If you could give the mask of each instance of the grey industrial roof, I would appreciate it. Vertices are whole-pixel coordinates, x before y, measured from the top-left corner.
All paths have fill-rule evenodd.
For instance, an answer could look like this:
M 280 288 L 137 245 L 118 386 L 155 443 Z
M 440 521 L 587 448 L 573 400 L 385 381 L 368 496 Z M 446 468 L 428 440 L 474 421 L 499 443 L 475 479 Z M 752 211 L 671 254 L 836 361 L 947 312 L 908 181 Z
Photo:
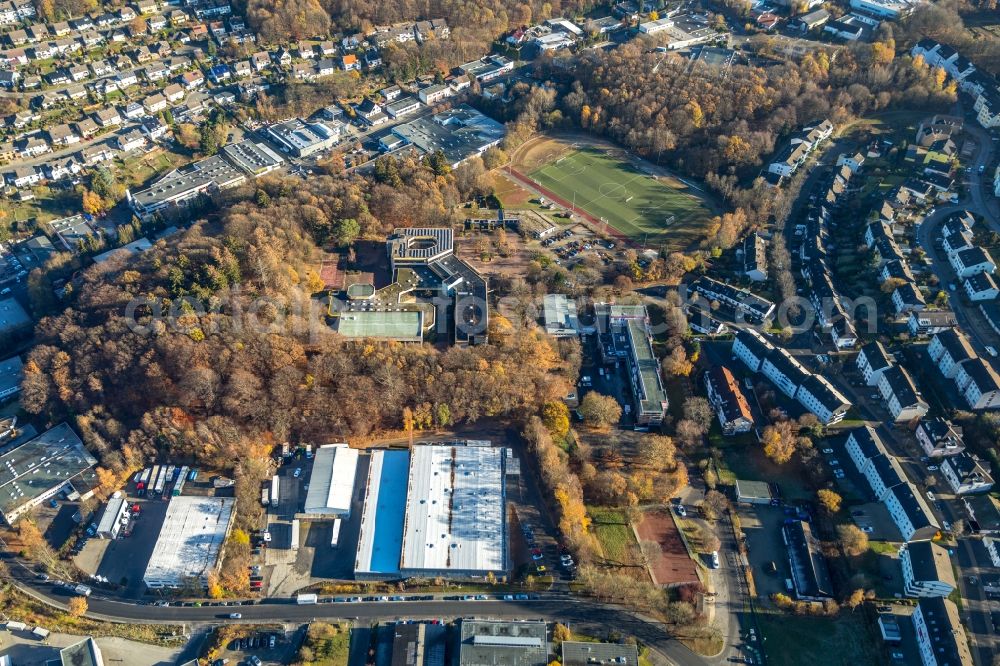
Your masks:
M 446 227 L 427 227 L 425 228 L 404 228 L 396 229 L 387 241 L 389 255 L 393 262 L 408 261 L 430 262 L 453 251 L 453 229 Z
M 149 585 L 161 584 L 171 586 L 181 585 L 188 578 L 202 578 L 215 569 L 235 508 L 235 498 L 219 497 L 177 496 L 170 499 L 162 526 L 144 575 L 144 581 Z
M 604 643 L 565 641 L 562 644 L 562 666 L 589 666 L 605 664 L 623 664 L 627 666 L 638 666 L 638 650 L 636 644 L 624 643 Z
M 548 662 L 547 624 L 539 620 L 529 621 L 474 620 L 462 619 L 460 626 L 458 666 L 545 666 Z
M 394 133 L 429 154 L 441 150 L 450 164 L 455 165 L 483 151 L 487 148 L 500 142 L 505 137 L 505 129 L 503 125 L 466 105 L 461 105 L 447 111 L 428 117 L 416 119 L 408 123 L 392 128 Z
M 136 204 L 144 209 L 155 209 L 170 201 L 182 200 L 208 188 L 213 185 L 221 189 L 240 182 L 246 178 L 244 174 L 219 156 L 218 154 L 195 163 L 188 168 L 171 172 L 154 183 L 151 187 L 131 195 Z
M 358 451 L 345 444 L 319 446 L 314 457 L 304 508 L 305 513 L 310 514 L 337 516 L 346 516 L 350 514 L 358 460 Z
M 407 488 L 406 511 L 400 568 L 405 573 L 452 571 L 461 574 L 483 575 L 487 572 L 503 572 L 508 569 L 504 466 L 504 450 L 500 448 L 472 446 L 419 445 L 412 448 Z
M 0 399 L 19 391 L 21 382 L 23 378 L 23 364 L 19 356 L 14 356 L 0 362 Z
M 28 441 L 7 450 L 0 457 L 0 513 L 9 514 L 29 503 L 50 490 L 79 477 L 84 482 L 93 481 L 94 474 L 91 468 L 98 463 L 85 449 L 81 440 L 68 424 L 63 423 Z
M 227 145 L 221 150 L 228 160 L 251 175 L 257 175 L 281 165 L 284 161 L 279 155 L 265 145 L 248 140 Z

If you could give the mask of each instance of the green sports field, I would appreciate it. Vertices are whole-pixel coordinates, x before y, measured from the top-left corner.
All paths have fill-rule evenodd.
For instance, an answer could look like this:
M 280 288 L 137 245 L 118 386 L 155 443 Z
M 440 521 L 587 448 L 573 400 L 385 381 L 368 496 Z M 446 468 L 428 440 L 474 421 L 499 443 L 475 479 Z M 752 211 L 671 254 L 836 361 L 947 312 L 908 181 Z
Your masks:
M 705 226 L 713 214 L 696 190 L 675 179 L 655 178 L 632 164 L 624 157 L 620 158 L 594 148 L 586 148 L 572 151 L 530 172 L 528 176 L 580 210 L 602 220 L 622 234 L 636 241 L 653 244 L 667 242 L 675 249 L 683 249 L 703 236 Z

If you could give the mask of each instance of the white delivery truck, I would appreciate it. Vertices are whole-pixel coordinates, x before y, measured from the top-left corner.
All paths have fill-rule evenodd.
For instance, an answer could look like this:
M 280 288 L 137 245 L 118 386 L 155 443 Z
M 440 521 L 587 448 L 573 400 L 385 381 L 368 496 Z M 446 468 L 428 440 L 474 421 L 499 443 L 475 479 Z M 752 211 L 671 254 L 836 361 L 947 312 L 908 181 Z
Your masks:
M 318 604 L 318 598 L 317 594 L 312 593 L 308 594 L 301 594 L 297 595 L 296 599 L 296 603 L 300 605 L 314 604 Z

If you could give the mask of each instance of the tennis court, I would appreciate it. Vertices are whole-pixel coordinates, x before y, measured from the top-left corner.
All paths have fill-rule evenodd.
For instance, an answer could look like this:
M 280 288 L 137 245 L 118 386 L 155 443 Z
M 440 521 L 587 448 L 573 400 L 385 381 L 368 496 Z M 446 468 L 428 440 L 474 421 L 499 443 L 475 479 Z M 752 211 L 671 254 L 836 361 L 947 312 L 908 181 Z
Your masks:
M 668 242 L 674 249 L 682 250 L 703 237 L 706 224 L 713 214 L 695 190 L 679 180 L 658 178 L 643 170 L 619 151 L 609 151 L 588 147 L 569 151 L 527 174 L 530 178 L 579 210 L 602 221 L 622 234 L 636 241 L 652 243 Z

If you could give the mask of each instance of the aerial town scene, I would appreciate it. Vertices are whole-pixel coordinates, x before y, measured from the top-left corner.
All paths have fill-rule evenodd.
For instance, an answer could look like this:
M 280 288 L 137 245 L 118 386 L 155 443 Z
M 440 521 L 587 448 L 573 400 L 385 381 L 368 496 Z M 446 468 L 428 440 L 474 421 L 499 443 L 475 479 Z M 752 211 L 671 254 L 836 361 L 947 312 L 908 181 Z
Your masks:
M 1000 3 L 991 0 L 0 0 L 0 666 L 726 666 L 1000 666 L 1000 171 Z

